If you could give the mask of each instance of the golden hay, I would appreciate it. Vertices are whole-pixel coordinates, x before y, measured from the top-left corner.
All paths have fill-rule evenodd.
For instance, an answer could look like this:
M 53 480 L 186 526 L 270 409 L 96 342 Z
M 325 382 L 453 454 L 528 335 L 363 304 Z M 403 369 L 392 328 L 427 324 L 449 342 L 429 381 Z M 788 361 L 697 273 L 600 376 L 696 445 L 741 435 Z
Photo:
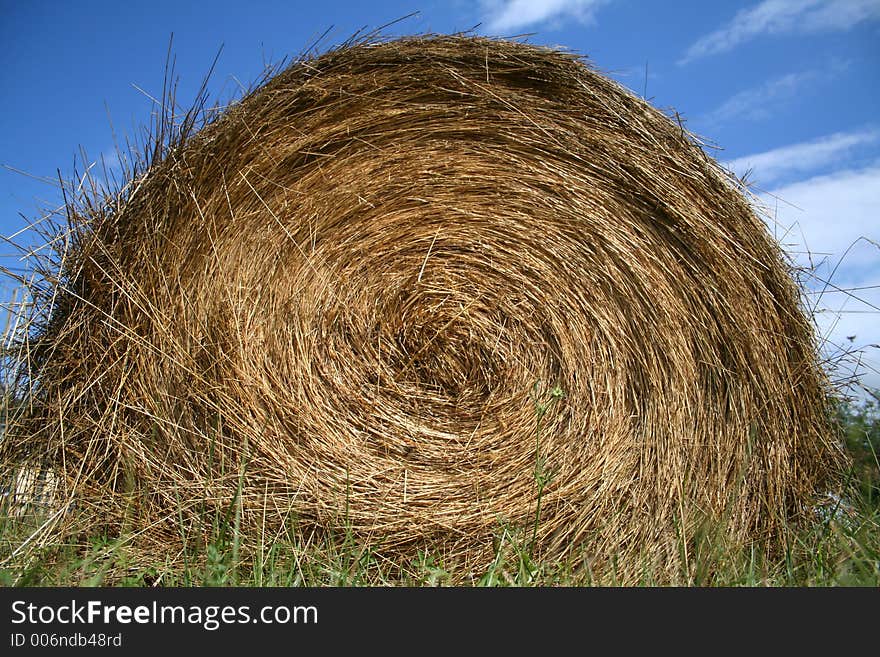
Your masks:
M 47 459 L 93 524 L 117 529 L 123 515 L 146 532 L 140 539 L 175 553 L 181 527 L 238 501 L 245 548 L 270 539 L 294 518 L 302 532 L 348 530 L 383 556 L 401 561 L 423 548 L 471 571 L 487 567 L 500 527 L 520 529 L 523 542 L 542 559 L 565 559 L 631 582 L 647 569 L 661 580 L 679 572 L 709 521 L 730 544 L 772 547 L 833 480 L 839 456 L 832 440 L 813 332 L 780 251 L 743 194 L 681 126 L 571 55 L 519 43 L 471 37 L 424 37 L 349 45 L 286 69 L 201 130 L 170 148 L 113 203 L 75 215 L 49 320 L 27 347 L 26 380 L 36 384 L 29 407 L 2 443 L 2 464 Z

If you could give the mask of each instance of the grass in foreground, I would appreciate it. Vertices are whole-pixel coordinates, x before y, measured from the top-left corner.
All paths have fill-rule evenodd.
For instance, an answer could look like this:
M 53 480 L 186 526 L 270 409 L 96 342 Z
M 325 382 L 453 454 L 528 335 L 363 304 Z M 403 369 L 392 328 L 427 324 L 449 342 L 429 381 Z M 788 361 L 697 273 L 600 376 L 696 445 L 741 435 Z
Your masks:
M 529 548 L 529 531 L 499 527 L 495 560 L 482 572 L 460 573 L 433 554 L 420 553 L 410 563 L 391 563 L 381 558 L 374 550 L 346 534 L 333 541 L 306 542 L 293 526 L 288 535 L 243 558 L 239 555 L 233 528 L 215 524 L 207 542 L 189 544 L 185 553 L 170 561 L 166 557 L 146 558 L 134 548 L 130 537 L 84 536 L 44 545 L 31 555 L 25 568 L 8 565 L 0 568 L 0 586 L 440 586 L 454 584 L 481 586 L 617 586 L 614 574 L 599 577 L 573 563 L 554 563 L 532 558 Z M 680 586 L 880 586 L 880 509 L 864 506 L 859 509 L 832 506 L 811 526 L 793 534 L 784 554 L 771 558 L 756 550 L 732 551 L 713 541 L 711 530 L 691 549 L 688 571 L 675 574 L 671 580 L 645 568 L 640 585 L 651 586 L 662 580 Z M 34 528 L 34 520 L 27 518 L 6 518 L 0 527 L 0 554 L 9 555 Z
M 614 576 L 596 577 L 586 568 L 564 563 L 550 563 L 533 558 L 528 548 L 529 531 L 498 528 L 496 557 L 484 572 L 466 573 L 456 572 L 435 555 L 421 553 L 409 563 L 388 563 L 348 533 L 334 541 L 306 542 L 293 527 L 287 536 L 246 557 L 240 558 L 233 529 L 217 525 L 206 543 L 188 545 L 187 550 L 172 561 L 157 558 L 152 561 L 135 552 L 128 537 L 86 536 L 43 546 L 29 559 L 27 568 L 0 567 L 0 585 L 11 586 L 439 586 L 457 583 L 479 586 L 617 586 Z M 704 540 L 690 548 L 689 570 L 671 578 L 674 586 L 880 586 L 880 509 L 864 507 L 859 509 L 831 508 L 812 526 L 794 534 L 785 554 L 771 559 L 756 550 L 731 551 L 713 541 L 711 531 L 706 531 Z M 32 520 L 6 518 L 0 528 L 0 554 L 8 555 L 34 527 Z M 645 568 L 641 584 L 652 587 L 661 579 Z
M 333 539 L 309 538 L 292 522 L 286 534 L 243 556 L 234 512 L 206 519 L 206 525 L 184 537 L 182 554 L 152 558 L 136 551 L 131 534 L 114 537 L 84 533 L 56 541 L 37 537 L 48 518 L 37 515 L 13 516 L 0 510 L 0 586 L 437 586 L 459 584 L 482 586 L 617 586 L 613 573 L 596 577 L 582 559 L 566 563 L 545 562 L 533 554 L 534 527 L 498 527 L 494 560 L 481 572 L 461 572 L 438 556 L 422 552 L 409 563 L 391 563 L 380 556 L 375 546 L 362 544 L 348 530 Z M 880 467 L 877 455 L 880 444 L 880 411 L 874 399 L 858 407 L 841 405 L 839 413 L 842 439 L 851 458 L 852 500 L 831 499 L 817 512 L 813 524 L 791 532 L 785 553 L 771 558 L 758 549 L 730 549 L 716 538 L 722 533 L 707 527 L 695 544 L 679 547 L 687 552 L 687 569 L 670 577 L 644 569 L 641 585 L 650 586 L 660 581 L 683 586 L 880 586 Z M 29 541 L 25 566 L 17 556 Z

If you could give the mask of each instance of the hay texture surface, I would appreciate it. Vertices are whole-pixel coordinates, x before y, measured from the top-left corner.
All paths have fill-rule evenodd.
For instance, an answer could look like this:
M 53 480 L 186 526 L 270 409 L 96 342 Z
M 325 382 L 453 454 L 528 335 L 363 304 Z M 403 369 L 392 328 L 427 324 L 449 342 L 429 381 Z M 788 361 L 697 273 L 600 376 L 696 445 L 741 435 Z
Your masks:
M 478 572 L 492 560 L 500 529 L 521 528 L 530 549 L 545 559 L 569 559 L 626 580 L 648 565 L 654 574 L 676 572 L 708 519 L 735 543 L 773 543 L 824 487 L 835 463 L 813 333 L 779 249 L 736 185 L 677 123 L 570 55 L 513 42 L 464 37 L 433 37 L 351 44 L 284 70 L 201 130 L 170 148 L 112 204 L 74 215 L 48 321 L 29 346 L 30 409 L 2 444 L 4 464 L 38 456 L 50 460 L 63 489 L 97 523 L 137 522 L 145 539 L 170 547 L 207 509 L 237 506 L 246 546 L 270 539 L 293 519 L 301 532 L 347 531 L 389 559 L 409 558 L 422 548 Z

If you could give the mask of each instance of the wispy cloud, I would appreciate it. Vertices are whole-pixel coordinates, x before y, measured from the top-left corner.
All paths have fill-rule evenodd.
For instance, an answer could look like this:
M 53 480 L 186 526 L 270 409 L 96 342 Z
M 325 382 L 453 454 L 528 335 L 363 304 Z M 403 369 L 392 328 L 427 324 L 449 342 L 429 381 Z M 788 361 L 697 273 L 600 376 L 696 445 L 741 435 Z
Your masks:
M 101 168 L 105 168 L 111 171 L 121 171 L 122 167 L 121 164 L 119 151 L 115 148 L 111 148 L 103 151 L 100 158 L 96 164 Z
M 857 148 L 876 143 L 880 138 L 880 131 L 871 129 L 859 131 L 837 133 L 807 142 L 787 146 L 726 161 L 723 165 L 737 175 L 741 177 L 750 172 L 750 177 L 763 185 L 771 184 L 796 174 L 800 175 L 817 172 L 840 163 Z
M 767 81 L 759 86 L 742 91 L 729 98 L 714 110 L 702 117 L 707 124 L 717 124 L 735 119 L 753 121 L 758 121 L 768 119 L 798 96 L 805 87 L 834 79 L 848 69 L 849 63 L 836 59 L 823 69 L 816 69 L 787 74 Z
M 734 119 L 744 119 L 752 121 L 767 119 L 781 106 L 785 105 L 789 101 L 808 83 L 816 80 L 819 76 L 818 71 L 805 71 L 785 75 L 768 81 L 758 87 L 747 89 L 732 96 L 705 117 L 707 123 L 715 124 Z
M 564 18 L 574 19 L 582 23 L 593 23 L 595 10 L 610 0 L 485 0 L 482 4 L 487 23 L 487 30 L 495 34 Z
M 756 6 L 739 11 L 729 23 L 699 39 L 689 47 L 679 64 L 685 64 L 700 58 L 729 51 L 743 43 L 760 36 L 793 33 L 811 33 L 846 30 L 864 21 L 880 19 L 880 0 L 765 0 Z

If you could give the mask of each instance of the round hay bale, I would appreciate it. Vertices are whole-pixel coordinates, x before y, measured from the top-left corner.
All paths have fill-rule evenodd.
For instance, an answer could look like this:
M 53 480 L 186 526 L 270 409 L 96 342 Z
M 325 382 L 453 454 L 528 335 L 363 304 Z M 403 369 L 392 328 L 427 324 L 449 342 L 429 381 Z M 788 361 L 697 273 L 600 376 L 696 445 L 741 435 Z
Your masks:
M 159 546 L 180 541 L 181 525 L 196 527 L 210 510 L 236 507 L 245 548 L 277 535 L 294 518 L 300 532 L 344 532 L 399 563 L 427 548 L 464 573 L 487 568 L 504 537 L 543 559 L 568 560 L 631 582 L 649 572 L 660 580 L 679 575 L 707 526 L 728 544 L 772 546 L 834 476 L 838 455 L 829 431 L 825 379 L 817 363 L 815 337 L 782 254 L 743 193 L 682 127 L 573 55 L 520 43 L 469 37 L 422 37 L 348 45 L 282 71 L 195 134 L 176 142 L 112 203 L 76 215 L 49 321 L 30 346 L 34 391 L 30 413 L 3 444 L 5 458 L 32 451 L 35 440 L 95 523 L 137 522 Z

